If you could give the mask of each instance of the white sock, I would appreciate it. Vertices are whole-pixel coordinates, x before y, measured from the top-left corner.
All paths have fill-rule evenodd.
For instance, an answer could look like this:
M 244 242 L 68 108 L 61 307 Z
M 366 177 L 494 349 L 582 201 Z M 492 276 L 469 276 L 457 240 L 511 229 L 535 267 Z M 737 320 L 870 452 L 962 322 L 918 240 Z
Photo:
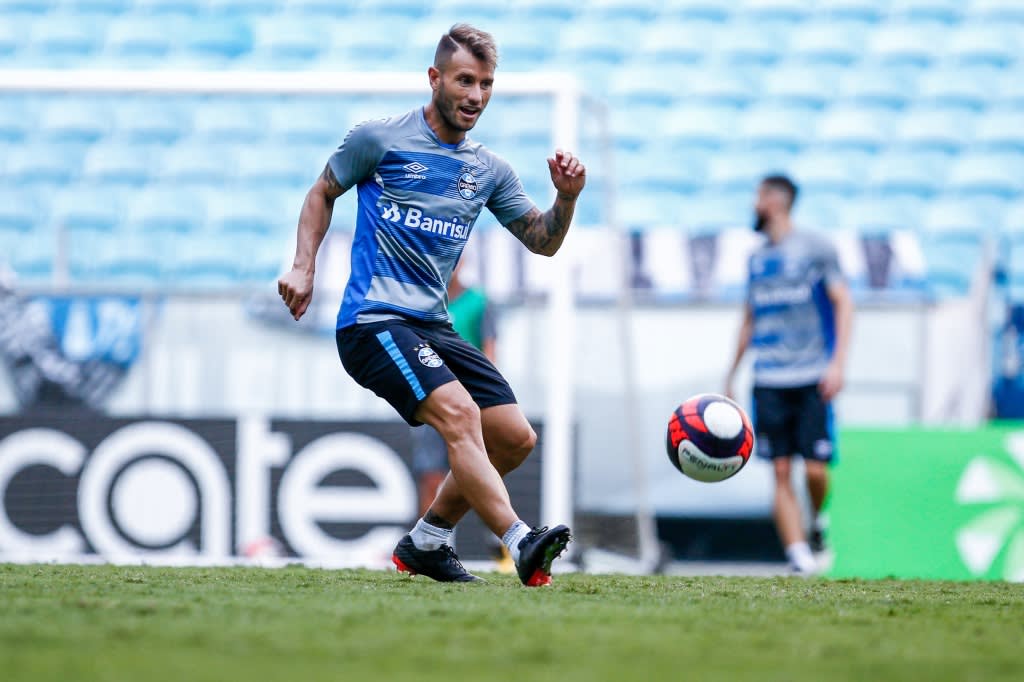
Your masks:
M 430 524 L 420 518 L 412 529 L 409 534 L 415 547 L 421 550 L 428 551 L 440 549 L 445 543 L 449 545 L 455 529 L 445 529 Z
M 806 542 L 801 541 L 790 545 L 785 548 L 785 553 L 789 561 L 799 570 L 806 573 L 813 573 L 817 568 L 815 560 L 809 546 Z
M 519 555 L 519 543 L 531 530 L 529 526 L 520 520 L 518 520 L 502 535 L 502 542 L 508 548 L 514 562 L 518 563 Z

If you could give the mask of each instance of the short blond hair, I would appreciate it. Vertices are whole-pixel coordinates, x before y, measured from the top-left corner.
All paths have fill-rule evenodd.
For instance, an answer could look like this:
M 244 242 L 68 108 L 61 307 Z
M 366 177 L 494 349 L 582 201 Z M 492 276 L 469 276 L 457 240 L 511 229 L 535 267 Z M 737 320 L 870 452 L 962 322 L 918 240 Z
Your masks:
M 459 23 L 452 26 L 447 33 L 442 36 L 435 51 L 434 66 L 440 70 L 447 64 L 451 57 L 460 47 L 469 51 L 476 59 L 485 63 L 492 70 L 496 69 L 498 61 L 498 53 L 492 34 L 464 23 Z

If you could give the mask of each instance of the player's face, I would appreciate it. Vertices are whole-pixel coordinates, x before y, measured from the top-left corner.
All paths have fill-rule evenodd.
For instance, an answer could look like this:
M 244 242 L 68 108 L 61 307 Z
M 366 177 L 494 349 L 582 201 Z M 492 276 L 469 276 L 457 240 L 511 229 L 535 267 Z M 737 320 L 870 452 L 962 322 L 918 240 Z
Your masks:
M 493 71 L 483 62 L 477 59 L 467 50 L 460 48 L 452 56 L 440 75 L 438 86 L 434 91 L 433 103 L 447 126 L 454 130 L 463 132 L 471 130 L 475 125 L 490 99 L 493 83 Z
M 784 192 L 769 186 L 761 185 L 758 189 L 755 205 L 755 230 L 761 231 L 772 218 L 787 213 L 787 198 Z

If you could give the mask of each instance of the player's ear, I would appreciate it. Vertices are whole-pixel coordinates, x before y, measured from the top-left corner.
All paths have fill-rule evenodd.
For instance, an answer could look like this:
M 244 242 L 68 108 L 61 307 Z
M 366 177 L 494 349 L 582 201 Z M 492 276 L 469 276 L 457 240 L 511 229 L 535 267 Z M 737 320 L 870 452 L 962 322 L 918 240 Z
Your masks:
M 436 90 L 440 87 L 441 71 L 432 65 L 428 69 L 427 73 L 430 85 L 432 90 Z

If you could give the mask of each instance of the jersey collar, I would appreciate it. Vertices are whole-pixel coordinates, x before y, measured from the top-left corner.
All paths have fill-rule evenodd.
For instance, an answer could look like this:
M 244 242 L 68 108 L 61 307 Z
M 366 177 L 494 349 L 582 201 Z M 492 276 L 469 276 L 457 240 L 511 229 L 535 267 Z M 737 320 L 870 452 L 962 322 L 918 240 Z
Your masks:
M 421 107 L 419 119 L 425 134 L 436 144 L 448 150 L 456 150 L 461 148 L 468 141 L 468 137 L 464 138 L 461 142 L 454 144 L 445 143 L 439 139 L 426 120 L 425 115 L 425 107 Z

